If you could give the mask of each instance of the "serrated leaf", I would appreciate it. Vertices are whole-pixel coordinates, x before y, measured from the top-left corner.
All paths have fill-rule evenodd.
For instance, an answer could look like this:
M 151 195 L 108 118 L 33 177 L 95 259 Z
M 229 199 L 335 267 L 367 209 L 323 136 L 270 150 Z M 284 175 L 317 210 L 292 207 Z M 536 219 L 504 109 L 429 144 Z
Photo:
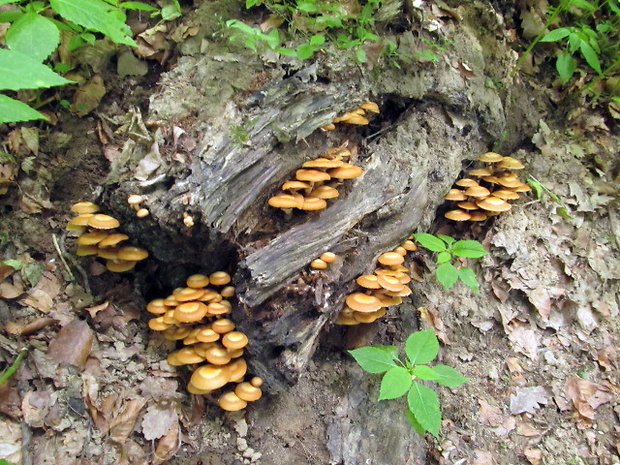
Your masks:
M 437 278 L 442 285 L 446 289 L 450 289 L 458 280 L 458 271 L 451 263 L 447 262 L 441 264 L 436 268 L 435 273 Z
M 4 95 L 0 94 L 0 123 L 19 122 L 43 119 L 47 119 L 47 117 L 21 101 L 13 99 Z
M 448 252 L 439 252 L 436 258 L 436 263 L 439 264 L 443 263 L 448 262 L 452 259 L 452 254 Z
M 437 374 L 434 372 L 432 368 L 426 365 L 416 365 L 413 369 L 413 375 L 422 380 L 434 380 L 437 378 Z
M 539 42 L 556 42 L 570 35 L 572 30 L 568 28 L 559 28 L 554 30 L 553 30 L 546 34 Z
M 448 250 L 447 249 L 446 245 L 442 240 L 435 236 L 431 234 L 425 233 L 415 233 L 414 236 L 415 240 L 424 247 L 434 252 L 440 252 Z
M 58 75 L 52 71 L 46 66 L 31 58 L 21 53 L 10 50 L 0 49 L 0 90 L 13 90 L 45 88 L 55 86 L 68 84 L 72 82 Z
M 117 8 L 101 0 L 50 0 L 50 4 L 55 11 L 65 19 L 93 31 L 101 32 L 110 38 L 113 42 L 133 46 L 138 46 L 130 36 L 131 30 L 125 22 L 126 18 L 123 12 Z
M 415 417 L 415 415 L 408 409 L 406 409 L 405 414 L 407 420 L 414 429 L 418 434 L 423 435 L 426 431 L 419 423 Z
M 484 248 L 481 243 L 475 240 L 459 240 L 453 244 L 452 249 L 452 253 L 457 256 L 461 257 L 472 258 L 479 258 L 483 256 L 489 254 Z
M 415 365 L 425 364 L 431 361 L 437 356 L 439 349 L 439 343 L 433 331 L 429 329 L 429 330 L 418 331 L 410 335 L 405 342 L 405 352 L 410 364 Z
M 56 25 L 47 18 L 35 13 L 26 13 L 13 23 L 6 33 L 5 42 L 11 50 L 22 53 L 32 58 L 37 61 L 42 62 L 57 48 L 60 40 L 60 34 Z
M 463 283 L 476 292 L 479 290 L 479 285 L 475 273 L 471 268 L 462 266 L 458 270 L 459 278 Z
M 431 433 L 433 436 L 438 437 L 439 429 L 441 425 L 441 413 L 439 405 L 439 400 L 436 393 L 431 389 L 414 381 L 407 397 L 409 408 L 422 428 Z
M 398 352 L 396 346 L 391 346 L 375 345 L 347 351 L 353 356 L 353 357 L 362 369 L 370 373 L 383 373 L 394 367 L 398 365 L 394 362 L 398 357 Z
M 469 378 L 463 376 L 455 369 L 451 367 L 446 365 L 438 364 L 431 368 L 436 375 L 435 381 L 439 384 L 448 387 L 456 387 L 461 385 L 469 380 Z
M 412 379 L 411 375 L 407 369 L 399 366 L 395 366 L 388 370 L 383 376 L 381 381 L 379 397 L 378 400 L 393 399 L 403 396 L 409 389 L 412 383 Z

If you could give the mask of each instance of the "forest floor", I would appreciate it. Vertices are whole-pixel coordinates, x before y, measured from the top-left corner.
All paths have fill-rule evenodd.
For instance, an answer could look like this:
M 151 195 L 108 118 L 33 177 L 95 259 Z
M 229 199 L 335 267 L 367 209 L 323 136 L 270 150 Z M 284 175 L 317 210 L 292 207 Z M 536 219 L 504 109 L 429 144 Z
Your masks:
M 438 217 L 434 232 L 480 240 L 491 254 L 472 264 L 480 282 L 479 294 L 460 284 L 447 292 L 432 278 L 432 257 L 420 251 L 417 257 L 425 278 L 396 312 L 356 334 L 335 327 L 325 333 L 306 374 L 286 392 L 266 396 L 244 412 L 224 413 L 200 396 L 192 396 L 184 389 L 185 377 L 162 360 L 169 344 L 148 330 L 142 282 L 131 274 L 111 275 L 101 264 L 73 256 L 73 242 L 64 232 L 73 202 L 96 199 L 113 161 L 140 114 L 148 114 L 149 96 L 158 90 L 159 73 L 174 68 L 178 50 L 172 45 L 198 28 L 189 15 L 150 43 L 159 62 L 149 61 L 150 73 L 142 77 L 139 64 L 119 72 L 108 60 L 100 68 L 107 92 L 98 108 L 82 117 L 61 110 L 55 123 L 0 126 L 0 147 L 12 157 L 0 160 L 0 333 L 0 369 L 8 367 L 24 347 L 29 349 L 15 374 L 0 386 L 0 458 L 19 465 L 120 464 L 170 463 L 174 464 L 355 465 L 447 464 L 620 465 L 620 306 L 620 210 L 618 200 L 620 166 L 617 122 L 605 108 L 577 100 L 560 106 L 571 90 L 552 88 L 553 68 L 540 66 L 546 77 L 523 74 L 524 88 L 545 99 L 547 112 L 537 114 L 538 124 L 509 154 L 526 163 L 525 177 L 532 176 L 558 197 L 530 195 L 517 201 L 510 211 L 482 225 L 455 225 Z M 444 419 L 439 440 L 427 435 L 419 443 L 419 454 L 391 464 L 372 452 L 390 441 L 390 423 L 371 433 L 357 429 L 345 415 L 351 405 L 381 410 L 387 401 L 377 402 L 378 378 L 362 373 L 342 348 L 371 344 L 399 344 L 416 326 L 434 329 L 442 344 L 439 361 L 456 368 L 471 380 L 459 388 L 438 388 Z M 344 431 L 343 424 L 374 446 L 356 456 L 333 431 Z M 395 415 L 392 422 L 405 422 L 404 416 Z M 259 77 L 267 78 L 273 70 L 265 70 Z

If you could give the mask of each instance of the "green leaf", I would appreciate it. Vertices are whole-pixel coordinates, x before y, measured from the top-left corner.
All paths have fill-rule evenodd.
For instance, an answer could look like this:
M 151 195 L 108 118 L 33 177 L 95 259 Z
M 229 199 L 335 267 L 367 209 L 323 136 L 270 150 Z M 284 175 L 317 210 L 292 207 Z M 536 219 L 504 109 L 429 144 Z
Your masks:
M 420 379 L 425 380 L 434 380 L 437 378 L 437 374 L 433 370 L 432 368 L 426 365 L 416 365 L 413 369 L 413 375 Z
M 414 381 L 407 397 L 409 408 L 422 428 L 431 433 L 433 436 L 438 437 L 439 429 L 441 425 L 441 413 L 439 405 L 439 400 L 436 393 L 431 389 Z
M 483 256 L 489 254 L 484 248 L 481 243 L 475 240 L 458 240 L 452 247 L 452 253 L 457 256 L 461 257 L 474 258 L 479 258 Z
M 19 122 L 41 119 L 45 120 L 47 117 L 21 101 L 13 99 L 4 95 L 0 94 L 0 123 Z
M 437 237 L 444 241 L 447 245 L 450 245 L 455 243 L 456 241 L 457 240 L 452 237 L 447 235 L 441 234 L 437 234 Z
M 23 266 L 23 262 L 22 262 L 18 260 L 10 259 L 0 261 L 0 263 L 9 266 L 16 270 L 20 270 Z
M 262 34 L 261 37 L 267 44 L 270 49 L 274 50 L 278 47 L 280 46 L 281 41 L 278 29 L 273 29 L 267 34 Z
M 441 264 L 436 268 L 435 273 L 437 278 L 442 285 L 445 289 L 449 289 L 457 282 L 459 277 L 457 270 L 451 263 L 447 262 Z
M 415 417 L 415 415 L 407 408 L 405 412 L 405 416 L 407 420 L 417 433 L 421 435 L 425 434 L 426 430 L 421 426 Z
M 558 57 L 556 61 L 556 69 L 561 79 L 562 83 L 566 83 L 570 80 L 574 73 L 576 69 L 576 64 L 574 59 L 570 53 L 566 52 L 562 52 Z
M 162 19 L 168 21 L 180 17 L 182 14 L 181 8 L 178 0 L 171 0 L 170 3 L 162 7 L 161 11 Z
M 556 42 L 561 40 L 571 34 L 571 28 L 559 28 L 554 30 L 553 30 L 546 34 L 539 42 Z
M 448 262 L 452 259 L 452 254 L 448 252 L 439 252 L 436 258 L 436 263 L 439 264 L 443 263 Z
M 394 367 L 398 365 L 394 362 L 398 357 L 398 353 L 395 346 L 391 346 L 375 345 L 352 350 L 348 351 L 353 357 L 362 369 L 370 373 L 383 373 Z
M 296 5 L 296 9 L 299 11 L 307 13 L 312 13 L 317 12 L 319 8 L 317 4 L 314 0 L 298 0 Z
M 471 268 L 463 266 L 458 269 L 458 274 L 459 278 L 463 283 L 476 292 L 479 290 L 479 285 L 475 273 Z
M 325 40 L 325 36 L 320 34 L 317 34 L 310 37 L 309 44 L 313 46 L 319 46 L 324 44 Z
M 451 387 L 456 387 L 461 385 L 469 380 L 469 378 L 463 376 L 455 369 L 451 367 L 446 365 L 439 364 L 431 368 L 436 374 L 435 381 L 439 384 L 444 386 Z
M 415 233 L 414 236 L 417 242 L 418 242 L 424 247 L 434 252 L 441 252 L 447 250 L 446 244 L 442 240 L 435 236 L 431 234 L 425 233 Z
M 288 48 L 280 47 L 281 48 L 277 48 L 275 51 L 282 55 L 287 56 L 296 56 L 296 51 Z
M 590 67 L 594 70 L 600 75 L 602 72 L 599 59 L 596 52 L 591 45 L 584 41 L 580 46 L 580 51 L 582 55 Z
M 50 0 L 51 7 L 61 16 L 65 19 L 88 29 L 102 33 L 110 38 L 113 42 L 133 46 L 138 46 L 131 37 L 131 30 L 125 22 L 126 18 L 123 12 L 117 8 L 101 0 Z
M 0 465 L 17 465 L 13 462 L 10 462 L 4 459 L 0 459 Z M 1 5 L 1 1 L 0 3 Z
M 11 50 L 22 53 L 32 58 L 37 61 L 42 62 L 57 48 L 60 40 L 60 34 L 56 25 L 48 19 L 36 13 L 26 13 L 19 18 L 16 22 L 11 25 L 6 34 L 6 43 Z
M 136 10 L 152 12 L 159 11 L 159 9 L 151 5 L 142 2 L 136 1 L 129 1 L 125 2 L 119 3 L 119 7 L 131 10 Z
M 27 56 L 15 51 L 0 49 L 0 90 L 36 89 L 68 84 L 72 82 L 56 74 L 46 66 Z
M 407 339 L 405 343 L 405 352 L 411 365 L 416 365 L 428 363 L 437 356 L 439 349 L 439 343 L 433 331 L 429 329 L 412 333 Z
M 0 0 L 0 5 L 2 5 L 12 3 L 16 3 L 21 0 Z
M 541 199 L 544 192 L 545 192 L 544 188 L 540 183 L 540 182 L 530 176 L 527 180 L 527 184 L 531 187 L 534 193 L 534 196 L 539 200 Z
M 395 366 L 386 372 L 383 376 L 381 381 L 379 397 L 378 400 L 393 399 L 403 396 L 409 389 L 412 383 L 412 379 L 411 375 L 407 369 L 399 366 Z
M 561 217 L 565 219 L 573 219 L 573 217 L 566 206 L 561 206 L 556 209 L 556 213 Z
M 365 63 L 366 61 L 366 53 L 364 49 L 360 47 L 356 49 L 355 52 L 356 59 L 358 63 Z
M 302 61 L 312 57 L 314 53 L 317 49 L 311 45 L 307 43 L 306 44 L 302 44 L 297 47 L 296 50 L 296 54 L 298 59 Z

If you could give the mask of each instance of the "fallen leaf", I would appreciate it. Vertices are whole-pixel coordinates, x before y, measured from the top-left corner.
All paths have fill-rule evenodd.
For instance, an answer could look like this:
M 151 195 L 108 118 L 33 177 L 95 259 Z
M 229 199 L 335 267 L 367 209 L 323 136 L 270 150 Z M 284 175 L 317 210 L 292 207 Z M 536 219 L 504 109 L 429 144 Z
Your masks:
M 506 364 L 510 373 L 523 373 L 524 371 L 520 364 L 518 359 L 515 357 L 507 357 L 506 360 Z
M 604 403 L 609 402 L 612 398 L 608 391 L 600 385 L 573 375 L 566 380 L 565 389 L 566 396 L 571 402 L 576 410 L 582 417 L 592 421 L 595 417 L 595 410 Z
M 523 422 L 518 425 L 517 426 L 517 434 L 522 436 L 529 437 L 533 437 L 540 436 L 542 433 L 536 428 L 531 424 L 527 422 Z
M 170 428 L 174 424 L 178 424 L 178 416 L 171 402 L 164 402 L 161 404 L 153 403 L 147 407 L 147 410 L 143 417 L 142 424 L 142 432 L 145 438 L 150 441 L 160 438 L 167 434 Z
M 504 437 L 508 435 L 511 431 L 515 429 L 516 425 L 516 417 L 512 416 L 507 416 L 500 425 L 493 430 L 496 435 L 500 437 Z
M 499 408 L 491 405 L 482 399 L 478 399 L 479 407 L 478 412 L 478 416 L 482 425 L 495 427 L 499 426 L 503 419 L 503 417 Z
M 475 458 L 472 465 L 494 465 L 497 463 L 493 454 L 490 451 L 486 451 L 477 449 L 473 452 L 475 452 Z
M 540 337 L 538 333 L 524 324 L 519 322 L 512 322 L 508 327 L 508 336 L 513 345 L 513 349 L 517 352 L 522 353 L 535 361 L 538 357 L 538 354 L 540 341 Z
M 146 401 L 145 399 L 140 398 L 138 399 L 131 399 L 126 402 L 125 407 L 122 412 L 113 418 L 110 423 L 110 439 L 117 442 L 122 443 L 126 440 L 133 429 L 139 414 Z
M 451 343 L 445 331 L 445 327 L 443 321 L 440 316 L 436 308 L 422 306 L 417 308 L 420 313 L 420 318 L 432 327 L 436 335 L 442 343 L 450 345 Z
M 159 440 L 155 449 L 153 461 L 154 464 L 163 463 L 172 457 L 178 450 L 180 446 L 179 429 L 178 421 L 171 424 L 165 436 Z
M 525 449 L 524 454 L 527 460 L 533 465 L 540 465 L 540 462 L 541 464 L 543 458 L 543 454 L 541 449 L 539 449 L 535 448 Z
M 104 81 L 100 74 L 95 74 L 84 84 L 78 88 L 74 95 L 71 109 L 79 116 L 84 116 L 97 108 L 106 92 Z
M 540 386 L 534 387 L 521 387 L 517 388 L 515 394 L 511 395 L 510 400 L 510 410 L 511 414 L 516 415 L 526 412 L 533 413 L 542 405 L 546 405 L 549 401 L 550 397 L 544 387 Z
M 74 321 L 61 328 L 54 339 L 49 344 L 47 354 L 50 358 L 58 363 L 74 365 L 83 368 L 91 351 L 94 338 L 93 332 L 85 321 L 79 320 Z

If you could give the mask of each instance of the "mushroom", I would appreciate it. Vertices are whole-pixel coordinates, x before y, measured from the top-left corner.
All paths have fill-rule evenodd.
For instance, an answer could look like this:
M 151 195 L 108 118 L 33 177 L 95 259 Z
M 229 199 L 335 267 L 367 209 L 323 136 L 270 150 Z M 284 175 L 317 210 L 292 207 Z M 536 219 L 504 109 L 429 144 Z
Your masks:
M 469 187 L 478 186 L 478 182 L 472 179 L 468 178 L 463 178 L 456 181 L 455 184 L 456 185 L 460 187 Z
M 222 271 L 217 271 L 208 276 L 209 277 L 210 283 L 217 286 L 222 286 L 226 285 L 230 283 L 232 279 L 230 275 L 226 272 Z
M 471 187 L 470 187 L 465 190 L 465 194 L 470 197 L 474 197 L 478 198 L 485 197 L 489 196 L 491 194 L 489 190 L 486 188 L 482 186 L 473 186 Z
M 489 169 L 483 168 L 476 168 L 478 169 L 473 169 L 468 171 L 468 175 L 479 177 L 488 176 L 492 175 L 492 173 Z
M 181 323 L 185 323 L 196 322 L 201 320 L 207 315 L 208 311 L 208 307 L 203 302 L 198 301 L 181 302 L 174 310 L 174 319 Z
M 307 189 L 311 187 L 311 184 L 308 183 L 303 181 L 294 180 L 290 180 L 283 183 L 283 184 L 281 188 L 283 190 L 291 190 L 293 191 L 303 189 Z
M 214 390 L 222 387 L 229 382 L 230 374 L 229 367 L 225 366 L 218 366 L 210 364 L 206 364 L 200 366 L 195 370 L 190 379 L 190 384 L 200 389 L 207 390 Z
M 503 212 L 507 211 L 511 209 L 511 205 L 505 201 L 496 197 L 490 196 L 482 200 L 477 203 L 480 208 L 490 212 Z
M 360 276 L 356 279 L 357 284 L 367 289 L 381 289 L 381 286 L 378 281 L 378 276 L 374 274 L 368 274 Z
M 383 265 L 391 266 L 398 265 L 402 264 L 404 261 L 404 257 L 396 252 L 385 252 L 378 257 L 378 262 Z
M 325 185 L 321 185 L 314 188 L 308 195 L 310 197 L 315 197 L 321 199 L 330 199 L 335 198 L 339 196 L 338 190 L 330 186 Z
M 497 164 L 497 167 L 510 170 L 519 170 L 524 168 L 525 166 L 517 159 L 512 157 L 506 156 Z
M 268 204 L 273 207 L 285 209 L 298 208 L 300 207 L 298 200 L 294 195 L 290 194 L 279 194 L 268 199 Z
M 236 411 L 241 410 L 247 406 L 247 402 L 238 397 L 234 392 L 230 391 L 223 394 L 219 397 L 217 402 L 220 407 L 224 410 L 229 411 Z
M 303 207 L 302 205 L 301 210 L 311 211 L 324 209 L 327 205 L 326 201 L 320 198 L 314 197 L 309 197 L 304 199 Z
M 326 173 L 326 172 L 315 169 L 298 169 L 296 172 L 296 179 L 300 181 L 316 182 L 329 181 L 331 178 L 330 174 Z
M 80 214 L 88 213 L 93 214 L 99 211 L 99 206 L 93 203 L 94 202 L 85 201 L 83 202 L 79 202 L 71 206 L 71 210 L 72 212 Z
M 136 216 L 139 218 L 144 218 L 148 216 L 149 216 L 150 213 L 148 209 L 144 208 L 141 208 L 136 211 Z
M 331 252 L 324 252 L 324 253 L 320 255 L 319 259 L 320 259 L 327 263 L 333 263 L 336 259 L 337 257 L 335 253 Z
M 445 213 L 443 217 L 450 219 L 454 221 L 466 221 L 470 219 L 471 215 L 465 211 L 463 210 L 457 209 L 455 210 L 451 210 Z
M 312 261 L 311 260 L 310 266 L 311 268 L 320 270 L 327 269 L 328 265 L 324 260 L 320 259 L 316 259 Z
M 108 215 L 96 213 L 91 216 L 88 220 L 88 226 L 96 229 L 100 229 L 104 230 L 116 228 L 120 226 L 120 222 L 116 219 Z
M 143 249 L 137 247 L 131 246 L 121 247 L 118 251 L 118 258 L 122 260 L 127 260 L 138 261 L 146 259 L 149 255 L 147 251 Z
M 241 399 L 247 402 L 255 401 L 261 398 L 262 394 L 262 391 L 259 386 L 255 386 L 250 382 L 242 382 L 237 385 L 234 390 L 235 394 Z
M 493 152 L 486 152 L 478 157 L 478 160 L 487 163 L 496 163 L 501 161 L 504 157 L 501 155 L 497 153 Z
M 106 260 L 106 270 L 114 272 L 124 272 L 129 271 L 135 267 L 136 262 L 127 260 L 116 259 Z
M 313 160 L 306 161 L 302 165 L 303 168 L 320 168 L 325 169 L 336 168 L 341 166 L 345 163 L 342 161 L 337 159 L 333 159 L 325 158 L 320 157 Z
M 349 164 L 350 163 L 345 163 L 339 167 L 328 170 L 329 176 L 338 179 L 352 179 L 360 176 L 363 172 L 362 168 L 358 166 Z
M 248 337 L 244 333 L 237 331 L 231 331 L 222 336 L 222 345 L 227 348 L 232 349 L 240 349 L 246 347 L 248 343 Z
M 462 191 L 458 189 L 450 189 L 450 191 L 444 197 L 444 199 L 452 201 L 464 201 L 467 199 L 467 195 Z
M 378 310 L 382 307 L 381 302 L 377 297 L 359 292 L 355 292 L 347 296 L 345 300 L 348 307 L 356 311 L 363 312 L 370 312 Z

